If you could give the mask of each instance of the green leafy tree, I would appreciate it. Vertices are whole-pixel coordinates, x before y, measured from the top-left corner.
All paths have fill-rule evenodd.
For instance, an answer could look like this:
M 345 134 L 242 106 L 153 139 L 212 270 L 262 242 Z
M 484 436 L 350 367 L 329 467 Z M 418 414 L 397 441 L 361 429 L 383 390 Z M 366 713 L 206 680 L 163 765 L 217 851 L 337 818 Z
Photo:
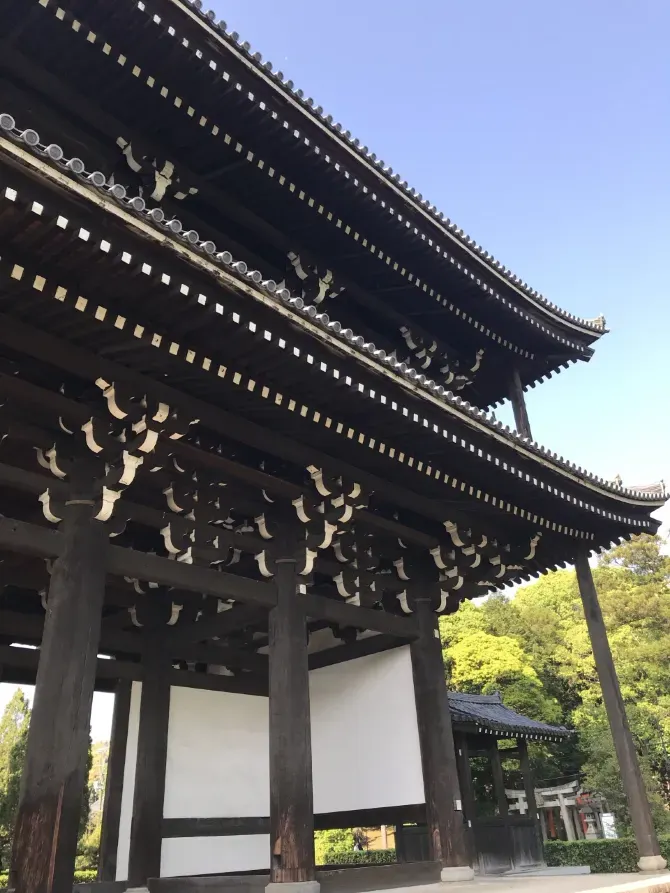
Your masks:
M 18 689 L 8 703 L 0 722 L 0 860 L 3 868 L 7 868 L 11 847 L 11 840 L 19 802 L 21 777 L 25 754 L 30 717 L 29 704 L 22 690 Z
M 579 774 L 583 776 L 585 785 L 604 794 L 623 828 L 629 821 L 575 574 L 568 570 L 551 573 L 522 589 L 511 599 L 498 595 L 478 605 L 466 602 L 455 615 L 440 619 L 447 675 L 452 688 L 484 693 L 500 690 L 507 705 L 536 719 L 552 723 L 559 721 L 576 729 L 578 734 L 564 744 L 530 748 L 536 778 L 547 783 Z M 644 534 L 603 553 L 593 572 L 626 707 L 657 824 L 664 831 L 670 816 L 670 625 L 670 558 L 664 552 L 662 539 Z

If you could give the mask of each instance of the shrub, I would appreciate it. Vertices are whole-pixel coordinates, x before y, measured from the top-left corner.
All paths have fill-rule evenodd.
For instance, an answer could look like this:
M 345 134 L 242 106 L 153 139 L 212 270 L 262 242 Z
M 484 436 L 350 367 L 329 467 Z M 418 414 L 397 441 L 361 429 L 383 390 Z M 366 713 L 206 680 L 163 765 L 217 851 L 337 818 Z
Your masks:
M 75 871 L 74 878 L 74 883 L 91 883 L 96 882 L 98 877 L 96 870 L 81 870 Z
M 97 881 L 97 872 L 93 870 L 86 870 L 82 871 L 76 871 L 74 875 L 74 883 L 91 883 Z M 0 889 L 6 887 L 8 883 L 8 874 L 0 874 Z
M 593 873 L 619 873 L 636 872 L 639 856 L 634 838 L 621 838 L 604 840 L 554 841 L 545 843 L 545 857 L 549 867 L 588 865 Z M 670 837 L 659 838 L 662 855 L 670 862 Z
M 396 862 L 396 853 L 395 849 L 360 851 L 345 850 L 334 848 L 327 850 L 324 855 L 323 865 L 350 865 L 393 864 Z

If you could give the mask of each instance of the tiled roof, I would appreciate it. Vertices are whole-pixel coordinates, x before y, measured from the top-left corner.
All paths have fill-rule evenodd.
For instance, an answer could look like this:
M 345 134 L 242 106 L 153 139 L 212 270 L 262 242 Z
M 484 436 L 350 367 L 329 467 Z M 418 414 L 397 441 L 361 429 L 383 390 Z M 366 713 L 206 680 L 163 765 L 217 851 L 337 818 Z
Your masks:
M 193 11 L 200 23 L 209 33 L 211 37 L 218 38 L 228 49 L 240 54 L 252 68 L 276 90 L 285 95 L 309 118 L 315 121 L 354 156 L 367 164 L 381 180 L 394 187 L 413 208 L 423 213 L 449 237 L 467 249 L 490 269 L 495 270 L 521 298 L 553 315 L 594 334 L 598 337 L 607 331 L 603 316 L 592 319 L 581 318 L 555 305 L 497 260 L 405 181 L 339 123 L 335 122 L 312 98 L 308 97 L 268 61 L 264 61 L 261 53 L 252 51 L 251 45 L 236 32 L 228 30 L 228 25 L 211 10 L 203 10 L 203 0 L 172 0 L 174 6 Z M 146 11 L 146 3 L 139 1 L 139 8 Z M 308 139 L 296 131 L 296 139 Z M 376 201 L 377 196 L 369 196 Z
M 313 305 L 306 305 L 301 297 L 294 296 L 288 289 L 279 287 L 275 281 L 266 279 L 260 271 L 248 269 L 245 262 L 235 260 L 229 251 L 220 249 L 212 240 L 203 240 L 195 230 L 185 230 L 178 219 L 168 219 L 159 207 L 148 208 L 143 198 L 129 196 L 121 184 L 110 185 L 102 171 L 89 171 L 84 161 L 75 157 L 68 159 L 58 144 L 41 142 L 40 135 L 32 129 L 22 130 L 9 113 L 0 113 L 0 137 L 5 136 L 58 169 L 67 176 L 86 184 L 153 228 L 164 231 L 213 264 L 230 272 L 242 281 L 251 283 L 300 316 L 307 318 L 330 336 L 348 345 L 357 353 L 367 356 L 417 388 L 424 391 L 452 410 L 457 410 L 488 433 L 497 435 L 520 451 L 525 451 L 551 470 L 566 474 L 579 484 L 628 501 L 660 507 L 667 497 L 663 483 L 638 490 L 623 487 L 619 481 L 609 482 L 588 472 L 488 416 L 486 412 L 472 405 L 406 364 L 387 354 Z M 587 508 L 607 519 L 630 521 L 606 510 L 587 504 Z M 575 504 L 585 505 L 576 497 L 565 496 L 561 492 L 561 498 L 568 498 Z M 518 470 L 519 477 L 523 478 L 523 472 Z M 424 428 L 429 423 L 423 419 Z
M 531 738 L 546 739 L 555 739 L 564 738 L 572 734 L 572 731 L 562 726 L 554 726 L 536 721 L 517 713 L 504 705 L 501 694 L 497 692 L 491 695 L 481 695 L 453 692 L 448 692 L 451 716 L 455 722 L 474 723 L 482 731 L 499 732 Z

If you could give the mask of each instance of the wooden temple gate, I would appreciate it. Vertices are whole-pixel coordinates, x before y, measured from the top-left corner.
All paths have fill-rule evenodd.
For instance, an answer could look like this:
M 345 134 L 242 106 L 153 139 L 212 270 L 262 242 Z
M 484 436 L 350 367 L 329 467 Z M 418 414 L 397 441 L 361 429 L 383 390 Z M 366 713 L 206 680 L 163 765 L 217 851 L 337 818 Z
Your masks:
M 142 682 L 127 885 L 138 889 L 160 875 L 170 690 L 179 687 L 249 694 L 269 699 L 269 869 L 283 889 L 315 890 L 309 670 L 401 648 L 409 648 L 431 858 L 448 881 L 472 877 L 436 618 L 472 598 L 574 562 L 644 868 L 659 867 L 661 860 L 588 563 L 588 553 L 624 536 L 657 530 L 649 514 L 665 501 L 661 488 L 628 490 L 589 474 L 533 442 L 522 391 L 578 359 L 588 359 L 605 322 L 581 320 L 553 306 L 473 242 L 211 16 L 183 0 L 1 0 L 0 219 L 0 551 L 3 593 L 0 614 L 0 665 L 5 680 L 37 677 L 10 881 L 17 893 L 64 893 L 71 886 L 94 686 Z M 510 395 L 518 431 L 496 423 L 489 411 Z M 309 638 L 329 628 L 336 644 L 309 655 Z M 20 651 L 15 643 L 40 645 L 39 652 Z

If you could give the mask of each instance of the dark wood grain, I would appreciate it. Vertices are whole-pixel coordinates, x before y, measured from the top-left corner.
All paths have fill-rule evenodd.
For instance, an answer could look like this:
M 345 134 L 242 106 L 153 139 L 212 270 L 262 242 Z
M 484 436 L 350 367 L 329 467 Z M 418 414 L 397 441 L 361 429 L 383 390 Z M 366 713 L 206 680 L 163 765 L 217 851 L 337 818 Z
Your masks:
M 69 505 L 59 533 L 60 553 L 52 572 L 22 783 L 22 792 L 15 830 L 12 859 L 12 880 L 17 893 L 57 893 L 70 887 L 74 868 L 82 800 L 85 783 L 91 712 L 105 585 L 105 557 L 107 534 L 104 525 L 92 519 L 91 503 Z M 76 467 L 72 476 L 70 499 L 90 500 L 90 479 L 85 468 Z
M 613 660 L 597 592 L 589 562 L 588 550 L 578 553 L 575 563 L 579 588 L 604 702 L 611 730 L 638 849 L 641 856 L 659 856 L 660 851 L 635 746 L 630 729 L 616 671 Z
M 143 661 L 143 679 L 141 699 L 136 771 L 133 803 L 128 878 L 130 888 L 146 886 L 148 878 L 160 876 L 162 828 L 165 786 L 170 699 L 170 680 L 171 664 L 165 648 L 162 632 L 153 632 L 147 636 Z
M 532 440 L 532 436 L 525 398 L 523 387 L 518 369 L 515 367 L 512 371 L 511 376 L 509 394 L 513 410 L 515 422 L 515 426 L 518 433 Z
M 314 880 L 314 833 L 309 683 L 305 605 L 297 590 L 296 562 L 278 559 L 276 576 L 277 604 L 269 613 L 269 643 L 270 665 L 269 687 L 270 731 L 270 812 L 271 878 L 273 882 L 301 882 Z
M 417 599 L 416 612 L 420 635 L 410 646 L 412 663 L 415 699 L 426 803 L 426 813 L 432 859 L 441 862 L 445 868 L 470 865 L 464 831 L 462 812 L 456 810 L 455 801 L 460 798 L 454 741 L 446 687 L 440 639 L 438 635 L 437 616 L 433 613 L 430 600 Z

